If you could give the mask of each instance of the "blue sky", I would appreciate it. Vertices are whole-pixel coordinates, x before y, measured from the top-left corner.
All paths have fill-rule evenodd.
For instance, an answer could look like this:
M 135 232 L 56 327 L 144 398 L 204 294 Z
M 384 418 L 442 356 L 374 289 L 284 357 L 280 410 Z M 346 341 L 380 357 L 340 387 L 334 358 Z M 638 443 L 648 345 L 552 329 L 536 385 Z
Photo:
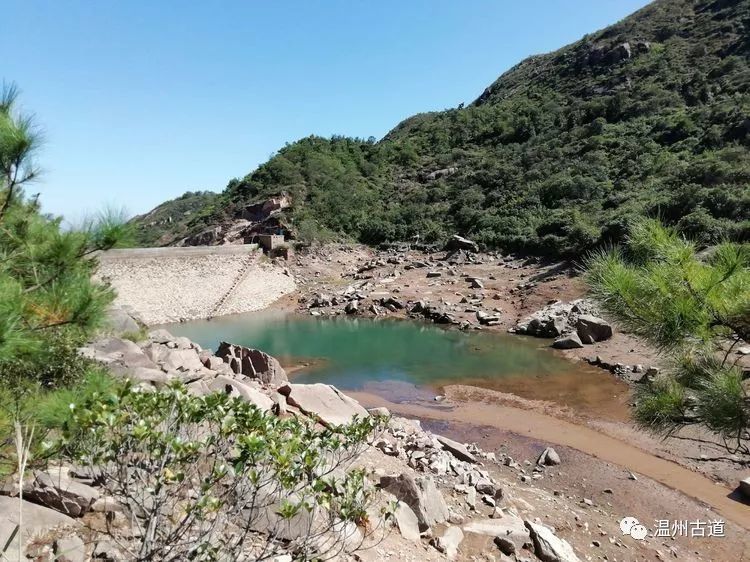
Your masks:
M 527 0 L 523 2 L 479 0 L 337 0 L 184 2 L 135 0 L 109 1 L 4 0 L 0 37 L 0 79 L 17 82 L 22 91 L 22 107 L 36 115 L 47 140 L 38 158 L 45 175 L 29 192 L 41 192 L 44 209 L 75 220 L 106 205 L 122 206 L 137 214 L 188 190 L 222 190 L 230 178 L 245 175 L 287 142 L 312 134 L 381 137 L 401 120 L 417 112 L 438 110 L 472 100 L 504 71 L 531 54 L 551 51 L 620 19 L 646 4 L 645 0 Z

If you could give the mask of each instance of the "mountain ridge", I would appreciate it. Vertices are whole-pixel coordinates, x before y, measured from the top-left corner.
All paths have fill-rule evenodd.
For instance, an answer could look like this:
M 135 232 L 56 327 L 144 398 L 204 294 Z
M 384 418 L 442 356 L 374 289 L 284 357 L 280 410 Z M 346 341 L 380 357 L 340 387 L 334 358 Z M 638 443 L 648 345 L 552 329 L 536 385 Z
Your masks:
M 723 238 L 750 240 L 750 2 L 746 0 L 658 0 L 617 23 L 552 52 L 528 57 L 504 73 L 468 106 L 418 114 L 401 121 L 378 142 L 344 137 L 307 137 L 286 146 L 244 178 L 231 180 L 224 192 L 180 223 L 179 235 L 194 235 L 207 229 L 226 228 L 247 205 L 284 192 L 290 195 L 295 204 L 281 216 L 299 238 L 346 238 L 372 244 L 415 238 L 439 242 L 455 232 L 472 237 L 486 247 L 557 256 L 572 256 L 597 245 L 620 241 L 634 216 L 657 216 L 708 245 Z M 162 238 L 162 243 L 178 243 L 178 236 Z M 136 221 L 145 241 L 149 230 Z

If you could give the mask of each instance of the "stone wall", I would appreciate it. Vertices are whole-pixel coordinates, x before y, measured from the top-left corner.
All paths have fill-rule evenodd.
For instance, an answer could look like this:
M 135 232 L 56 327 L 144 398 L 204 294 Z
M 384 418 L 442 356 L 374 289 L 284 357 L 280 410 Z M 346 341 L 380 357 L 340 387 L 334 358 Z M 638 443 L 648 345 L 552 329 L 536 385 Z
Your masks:
M 127 249 L 112 250 L 100 254 L 97 278 L 111 284 L 117 292 L 116 304 L 134 313 L 145 323 L 149 325 L 210 317 L 214 315 L 247 312 L 264 308 L 280 297 L 296 289 L 294 281 L 284 269 L 264 260 L 257 245 L 231 245 L 233 246 L 206 247 Z

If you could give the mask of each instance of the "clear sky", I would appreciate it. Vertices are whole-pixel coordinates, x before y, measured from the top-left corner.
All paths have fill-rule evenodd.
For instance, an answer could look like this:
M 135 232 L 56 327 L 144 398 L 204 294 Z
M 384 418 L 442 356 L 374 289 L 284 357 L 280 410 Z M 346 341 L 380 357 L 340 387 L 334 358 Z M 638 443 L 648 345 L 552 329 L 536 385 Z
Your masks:
M 3 0 L 0 27 L 0 79 L 16 82 L 22 91 L 22 107 L 35 114 L 47 138 L 38 160 L 46 174 L 29 192 L 41 192 L 44 209 L 74 219 L 108 205 L 122 206 L 137 214 L 188 190 L 222 190 L 230 178 L 246 175 L 285 143 L 312 134 L 382 137 L 390 128 L 413 113 L 442 109 L 473 100 L 501 73 L 529 55 L 553 50 L 618 20 L 646 4 L 645 0 L 350 0 L 207 1 L 149 0 L 62 1 Z

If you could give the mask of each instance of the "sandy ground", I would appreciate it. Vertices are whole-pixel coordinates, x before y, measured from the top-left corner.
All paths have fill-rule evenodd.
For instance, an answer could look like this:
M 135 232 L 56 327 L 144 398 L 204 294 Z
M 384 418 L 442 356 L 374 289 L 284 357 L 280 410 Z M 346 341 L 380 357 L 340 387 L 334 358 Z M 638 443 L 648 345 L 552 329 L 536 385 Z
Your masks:
M 284 295 L 293 292 L 296 287 L 294 280 L 286 274 L 284 268 L 270 263 L 259 252 L 209 255 L 180 255 L 176 249 L 177 255 L 143 256 L 128 258 L 127 254 L 116 259 L 104 259 L 100 261 L 98 277 L 111 283 L 118 295 L 114 304 L 137 312 L 143 323 L 150 325 L 204 318 L 216 315 L 248 312 L 263 309 Z

